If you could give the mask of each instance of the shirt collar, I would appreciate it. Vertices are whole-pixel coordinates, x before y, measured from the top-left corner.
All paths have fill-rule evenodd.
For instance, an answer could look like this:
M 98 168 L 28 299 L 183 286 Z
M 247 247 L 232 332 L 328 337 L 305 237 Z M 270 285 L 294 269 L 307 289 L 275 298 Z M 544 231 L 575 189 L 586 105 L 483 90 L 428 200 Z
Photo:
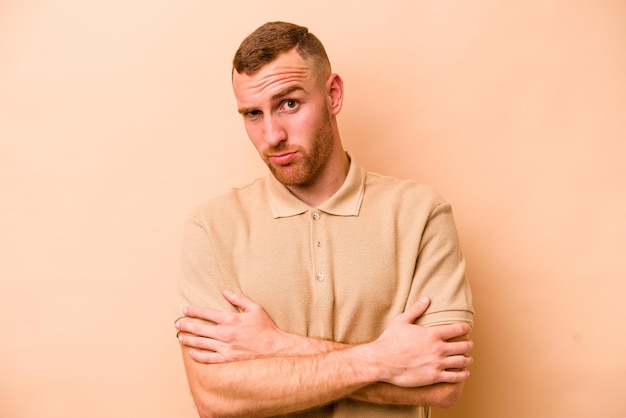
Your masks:
M 348 173 L 344 182 L 335 194 L 317 208 L 322 211 L 333 215 L 342 216 L 358 216 L 364 194 L 366 173 L 364 169 L 357 165 L 353 158 L 349 156 L 350 160 L 350 164 Z M 274 218 L 287 217 L 298 215 L 303 213 L 312 208 L 308 204 L 304 203 L 295 196 L 269 172 L 268 174 L 266 184 L 269 202 Z

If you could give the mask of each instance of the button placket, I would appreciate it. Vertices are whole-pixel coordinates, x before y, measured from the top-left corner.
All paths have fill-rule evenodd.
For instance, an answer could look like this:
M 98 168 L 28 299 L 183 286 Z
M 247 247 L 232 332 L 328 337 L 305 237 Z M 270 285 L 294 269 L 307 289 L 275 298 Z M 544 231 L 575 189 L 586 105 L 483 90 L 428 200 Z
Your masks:
M 328 315 L 332 314 L 334 299 L 332 296 L 333 289 L 331 281 L 331 268 L 329 256 L 327 222 L 329 219 L 325 213 L 317 209 L 312 208 L 309 214 L 309 222 L 311 234 L 309 243 L 311 253 L 312 269 L 310 277 L 313 294 L 312 308 L 316 312 L 324 314 L 318 315 L 311 319 L 311 332 L 315 334 L 329 338 L 332 336 L 332 324 L 330 324 Z
M 313 249 L 316 253 L 314 259 L 316 260 L 315 265 L 317 271 L 315 274 L 315 279 L 318 283 L 322 283 L 326 278 L 324 272 L 317 269 L 322 266 L 318 263 L 322 260 L 320 251 L 322 250 L 322 241 L 320 238 L 319 233 L 314 233 Z M 319 231 L 320 226 L 315 226 L 316 222 L 320 220 L 322 216 L 319 211 L 312 211 L 311 216 L 314 222 L 313 227 L 315 231 Z

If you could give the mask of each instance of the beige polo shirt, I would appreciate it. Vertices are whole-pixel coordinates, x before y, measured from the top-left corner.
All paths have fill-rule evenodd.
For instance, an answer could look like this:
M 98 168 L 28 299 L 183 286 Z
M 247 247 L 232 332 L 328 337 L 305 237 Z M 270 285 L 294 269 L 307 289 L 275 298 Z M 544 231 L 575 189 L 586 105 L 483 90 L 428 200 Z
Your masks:
M 327 201 L 318 207 L 311 207 L 299 200 L 271 175 L 202 204 L 191 213 L 185 225 L 183 241 L 181 291 L 185 304 L 206 306 L 223 310 L 235 309 L 220 294 L 224 288 L 245 294 L 263 307 L 279 328 L 292 333 L 353 344 L 368 342 L 377 338 L 396 315 L 424 294 L 433 300 L 427 312 L 417 322 L 429 325 L 462 321 L 473 324 L 472 299 L 450 205 L 431 188 L 408 180 L 400 180 L 367 172 L 352 160 L 347 178 L 341 188 Z M 377 406 L 346 400 L 300 416 L 365 417 L 420 417 L 426 412 L 421 408 Z

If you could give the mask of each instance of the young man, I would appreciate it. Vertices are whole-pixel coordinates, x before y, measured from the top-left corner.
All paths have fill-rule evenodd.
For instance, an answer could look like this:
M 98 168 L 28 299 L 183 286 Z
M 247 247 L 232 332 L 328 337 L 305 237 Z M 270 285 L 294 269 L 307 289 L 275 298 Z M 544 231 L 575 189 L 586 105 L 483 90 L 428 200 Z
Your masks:
M 236 99 L 248 136 L 271 172 L 267 177 L 213 199 L 195 209 L 187 220 L 183 242 L 183 276 L 180 285 L 187 307 L 176 325 L 191 390 L 201 417 L 227 416 L 254 417 L 287 415 L 313 417 L 427 417 L 429 405 L 450 406 L 458 401 L 472 359 L 469 355 L 473 343 L 468 338 L 473 319 L 471 298 L 450 206 L 428 187 L 366 172 L 343 150 L 336 118 L 342 107 L 343 81 L 332 69 L 321 42 L 305 28 L 280 21 L 263 25 L 245 39 L 234 57 L 232 79 Z

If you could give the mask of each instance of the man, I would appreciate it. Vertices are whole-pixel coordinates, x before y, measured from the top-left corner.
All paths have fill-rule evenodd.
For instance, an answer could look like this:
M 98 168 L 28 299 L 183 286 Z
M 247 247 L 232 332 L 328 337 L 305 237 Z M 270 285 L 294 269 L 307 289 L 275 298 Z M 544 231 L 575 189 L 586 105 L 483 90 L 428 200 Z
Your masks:
M 471 298 L 450 206 L 428 187 L 366 172 L 343 150 L 336 118 L 342 107 L 344 81 L 332 71 L 322 43 L 304 27 L 282 22 L 271 22 L 260 27 L 243 41 L 233 60 L 232 81 L 238 108 L 250 139 L 272 174 L 197 207 L 187 220 L 183 242 L 183 278 L 179 284 L 187 306 L 176 324 L 191 392 L 201 417 L 233 416 L 248 417 L 278 416 L 335 417 L 427 417 L 430 405 L 449 407 L 458 401 L 471 364 L 469 335 L 473 318 Z

